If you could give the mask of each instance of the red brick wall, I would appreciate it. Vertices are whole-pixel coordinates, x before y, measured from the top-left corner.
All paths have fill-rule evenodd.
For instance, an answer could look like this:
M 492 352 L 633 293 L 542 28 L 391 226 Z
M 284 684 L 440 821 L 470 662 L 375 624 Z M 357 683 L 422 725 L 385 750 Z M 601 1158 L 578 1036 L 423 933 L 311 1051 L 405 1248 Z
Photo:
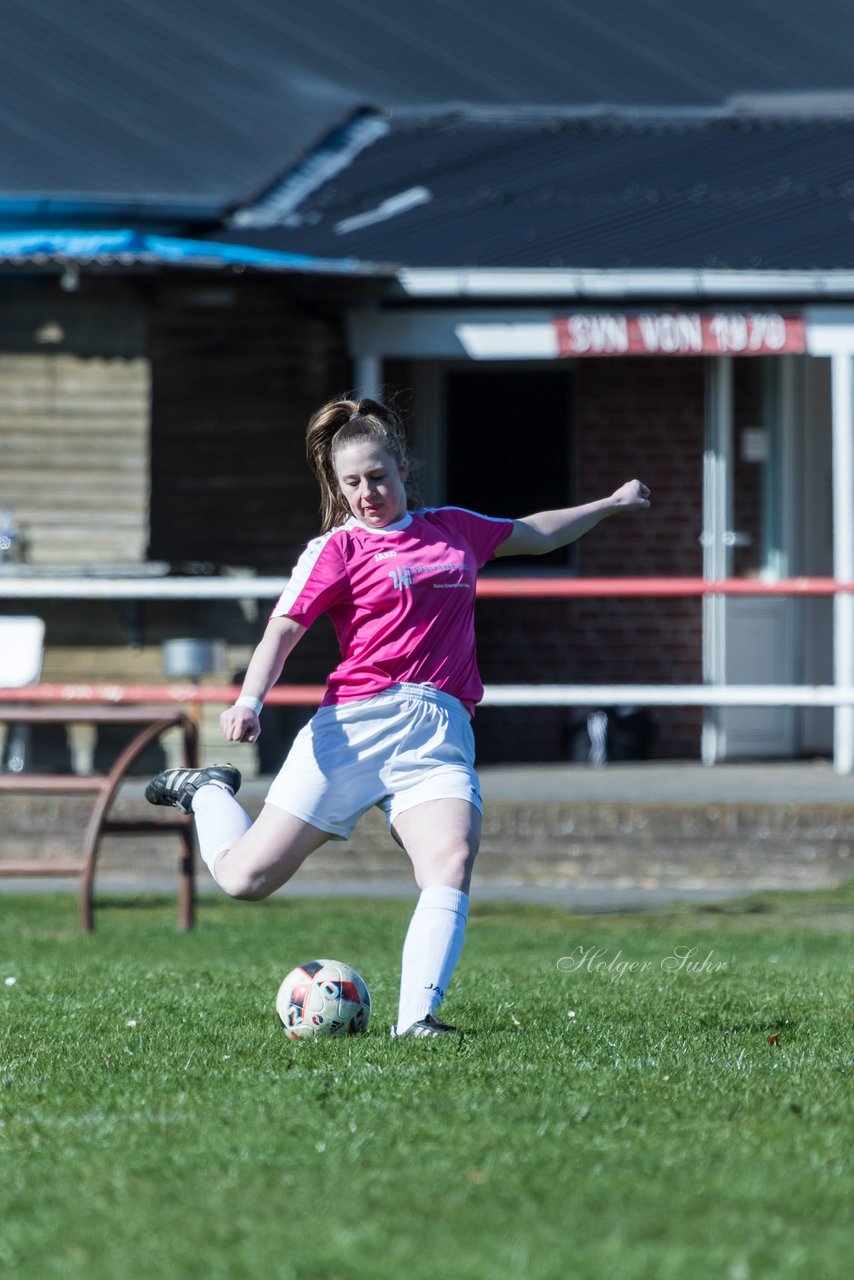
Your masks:
M 577 367 L 575 406 L 576 502 L 607 495 L 625 480 L 637 475 L 653 489 L 654 507 L 648 512 L 611 518 L 580 540 L 577 567 L 582 576 L 697 576 L 701 573 L 702 471 L 704 424 L 704 368 L 700 360 L 635 358 L 580 361 Z M 485 682 L 698 683 L 701 679 L 701 607 L 698 599 L 601 599 L 573 601 L 481 602 L 478 607 L 479 658 Z M 482 710 L 478 714 L 480 759 L 565 759 L 573 749 L 573 728 L 584 720 L 583 713 L 566 710 Z M 698 758 L 701 712 L 697 709 L 656 709 L 652 712 L 657 730 L 653 754 L 661 758 Z

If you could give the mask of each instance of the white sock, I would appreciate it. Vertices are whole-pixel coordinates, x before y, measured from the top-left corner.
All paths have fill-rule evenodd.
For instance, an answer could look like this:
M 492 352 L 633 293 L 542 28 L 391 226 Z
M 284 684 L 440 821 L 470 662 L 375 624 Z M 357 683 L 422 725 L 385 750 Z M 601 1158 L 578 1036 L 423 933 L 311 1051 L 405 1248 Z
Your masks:
M 465 892 L 448 887 L 436 886 L 424 889 L 421 893 L 409 926 L 403 946 L 399 1005 L 397 1027 L 402 1031 L 436 1010 L 442 1001 L 462 950 L 470 898 Z
M 215 867 L 217 858 L 243 836 L 252 824 L 251 818 L 228 790 L 214 781 L 200 787 L 193 797 L 192 805 L 201 857 L 216 881 Z

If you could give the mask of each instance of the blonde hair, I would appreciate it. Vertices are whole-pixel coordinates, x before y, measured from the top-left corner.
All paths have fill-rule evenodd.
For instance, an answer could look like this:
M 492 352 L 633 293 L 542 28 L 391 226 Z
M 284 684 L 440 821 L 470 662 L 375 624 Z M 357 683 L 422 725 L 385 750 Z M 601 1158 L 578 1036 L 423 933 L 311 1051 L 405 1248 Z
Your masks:
M 321 532 L 325 533 L 340 524 L 351 515 L 351 510 L 340 488 L 334 466 L 334 456 L 341 448 L 355 443 L 368 442 L 377 444 L 388 452 L 402 473 L 408 468 L 409 457 L 402 422 L 394 410 L 376 400 L 365 398 L 358 400 L 342 399 L 329 402 L 313 415 L 308 425 L 306 440 L 307 458 L 318 481 L 321 495 Z M 417 504 L 417 498 L 407 479 L 405 485 L 409 507 Z

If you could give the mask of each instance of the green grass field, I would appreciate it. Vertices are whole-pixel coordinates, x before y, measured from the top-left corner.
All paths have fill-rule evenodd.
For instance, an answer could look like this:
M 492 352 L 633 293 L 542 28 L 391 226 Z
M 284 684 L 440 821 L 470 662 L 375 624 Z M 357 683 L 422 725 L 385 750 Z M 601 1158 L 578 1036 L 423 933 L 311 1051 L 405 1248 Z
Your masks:
M 652 915 L 579 917 L 565 911 L 503 904 L 474 904 L 466 949 L 443 1014 L 465 1032 L 439 1041 L 391 1040 L 400 947 L 411 904 L 394 901 L 275 900 L 258 906 L 205 898 L 196 932 L 177 935 L 172 901 L 106 900 L 93 937 L 80 936 L 71 895 L 0 895 L 0 1275 L 21 1280 L 289 1280 L 577 1277 L 581 1280 L 830 1279 L 850 1275 L 852 1181 L 847 1166 L 850 1144 L 852 888 L 817 894 L 769 894 L 717 907 L 668 909 Z M 321 954 L 348 960 L 372 988 L 375 1015 L 367 1036 L 294 1044 L 279 1029 L 272 1006 L 279 981 L 294 963 Z

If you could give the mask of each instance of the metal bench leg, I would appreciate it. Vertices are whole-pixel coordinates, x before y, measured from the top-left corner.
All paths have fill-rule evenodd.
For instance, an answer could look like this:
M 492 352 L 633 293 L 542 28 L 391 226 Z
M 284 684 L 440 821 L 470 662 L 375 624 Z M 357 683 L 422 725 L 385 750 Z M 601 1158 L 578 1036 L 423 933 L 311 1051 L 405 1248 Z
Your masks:
M 180 863 L 179 900 L 179 928 L 184 931 L 190 931 L 195 924 L 196 904 L 195 881 L 195 850 L 193 829 L 189 824 L 179 832 L 183 848 Z
M 166 730 L 176 726 L 173 718 L 156 720 L 134 737 L 120 755 L 107 776 L 95 804 L 86 833 L 83 853 L 85 864 L 81 880 L 80 901 L 81 928 L 90 934 L 94 928 L 94 908 L 93 897 L 96 860 L 108 810 L 129 767 L 138 756 Z M 179 890 L 179 928 L 190 928 L 194 913 L 193 838 L 182 829 L 180 834 L 184 845 Z M 190 755 L 195 748 L 195 736 L 184 725 L 186 750 Z
M 23 772 L 26 767 L 30 755 L 31 735 L 30 726 L 25 724 L 15 724 L 10 727 L 7 733 L 4 752 L 5 768 L 8 772 L 17 773 Z

